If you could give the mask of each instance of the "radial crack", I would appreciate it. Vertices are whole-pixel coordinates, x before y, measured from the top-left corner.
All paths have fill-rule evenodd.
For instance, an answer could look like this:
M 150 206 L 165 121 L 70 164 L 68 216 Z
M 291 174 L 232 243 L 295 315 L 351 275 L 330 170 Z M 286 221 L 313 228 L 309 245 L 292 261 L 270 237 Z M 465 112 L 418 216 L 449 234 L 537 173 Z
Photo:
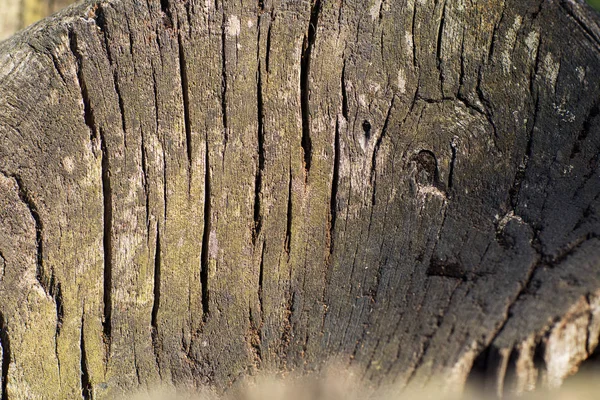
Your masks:
M 451 159 L 448 177 L 448 190 L 452 189 L 454 182 L 454 173 L 456 161 L 457 153 L 457 147 L 455 142 L 454 139 L 451 143 L 451 155 L 452 153 Z
M 150 183 L 148 177 L 147 160 L 147 156 L 145 146 L 145 135 L 142 128 L 141 137 L 141 142 L 140 147 L 141 155 L 142 183 L 144 188 L 145 202 L 145 211 L 146 229 L 148 233 L 148 239 L 149 241 L 150 218 Z
M 594 104 L 585 119 L 581 130 L 573 146 L 570 157 L 572 159 L 579 153 L 581 152 L 581 142 L 585 141 L 592 129 L 594 121 L 600 114 L 600 98 Z
M 201 266 L 200 275 L 202 296 L 202 304 L 203 320 L 206 321 L 209 315 L 209 291 L 208 287 L 209 253 L 210 248 L 209 245 L 211 226 L 211 190 L 210 169 L 209 156 L 208 135 L 205 140 L 205 160 L 204 205 L 204 223 L 201 252 Z
M 270 64 L 271 42 L 271 38 L 272 26 L 274 21 L 274 17 L 272 11 L 271 13 L 271 20 L 269 24 L 267 35 L 266 48 L 265 65 L 267 73 L 271 72 L 270 71 Z
M 86 125 L 90 131 L 90 140 L 92 141 L 96 139 L 98 135 L 96 123 L 93 108 L 92 108 L 87 86 L 83 73 L 82 64 L 83 57 L 78 48 L 77 35 L 72 29 L 68 31 L 69 39 L 70 49 L 76 60 L 77 73 L 76 74 L 78 85 L 80 89 L 82 99 L 84 108 L 84 120 Z
M 339 182 L 340 154 L 340 144 L 339 121 L 336 121 L 335 137 L 334 142 L 334 161 L 332 177 L 330 201 L 330 214 L 329 237 L 329 255 L 333 254 L 334 238 L 335 229 L 337 218 L 337 197 Z
M 593 44 L 595 48 L 600 50 L 600 36 L 592 30 L 589 26 L 589 24 L 583 21 L 579 14 L 579 10 L 575 9 L 574 2 L 566 0 L 560 0 L 559 3 L 569 17 L 573 19 L 573 20 L 592 44 Z
M 104 265 L 104 288 L 103 292 L 104 312 L 103 330 L 106 342 L 110 345 L 110 341 L 112 328 L 112 269 L 113 271 L 112 258 L 113 250 L 112 235 L 113 227 L 112 192 L 110 172 L 110 163 L 106 141 L 102 129 L 100 131 L 102 158 L 102 181 L 103 203 L 103 243 Z
M 262 351 L 261 347 L 262 341 L 262 331 L 264 323 L 264 289 L 263 285 L 264 281 L 264 259 L 265 253 L 266 243 L 267 242 L 263 241 L 262 246 L 261 256 L 259 270 L 258 295 L 260 315 L 260 323 L 259 323 L 256 341 L 253 345 L 259 362 L 262 362 Z
M 381 143 L 387 132 L 392 110 L 394 106 L 395 96 L 391 100 L 390 106 L 388 109 L 382 130 L 375 144 L 372 157 L 370 176 L 370 182 L 371 180 L 373 190 L 372 195 L 372 205 L 375 205 L 376 183 L 376 158 L 380 148 Z
M 9 175 L 14 179 L 17 185 L 19 198 L 27 207 L 35 223 L 36 239 L 36 278 L 47 295 L 52 296 L 52 285 L 54 280 L 50 275 L 50 278 L 44 268 L 43 253 L 44 252 L 43 245 L 43 224 L 37 207 L 30 194 L 19 176 L 15 175 Z
M 483 107 L 483 111 L 484 115 L 488 121 L 492 128 L 493 132 L 495 138 L 498 138 L 499 134 L 495 123 L 493 119 L 493 105 L 485 95 L 481 86 L 483 78 L 483 72 L 481 66 L 479 69 L 476 90 L 477 95 L 479 100 Z
M 261 18 L 259 15 L 258 20 L 257 56 L 258 63 L 257 74 L 257 119 L 258 123 L 257 134 L 257 140 L 258 146 L 257 150 L 258 156 L 258 164 L 255 179 L 254 215 L 254 222 L 252 239 L 254 243 L 259 235 L 262 227 L 261 202 L 262 178 L 265 160 L 264 149 L 264 106 L 262 90 L 262 65 L 260 57 Z
M 80 361 L 81 375 L 80 377 L 82 398 L 85 400 L 93 400 L 93 390 L 88 369 L 88 364 L 87 355 L 85 347 L 84 322 L 84 313 L 82 316 L 80 334 Z
M 96 18 L 95 20 L 96 24 L 102 33 L 104 38 L 104 46 L 109 62 L 112 67 L 117 67 L 113 61 L 112 54 L 110 48 L 110 41 L 107 26 L 107 22 L 105 12 L 103 6 L 99 5 L 96 12 Z M 121 120 L 121 124 L 125 141 L 126 133 L 126 125 L 124 101 L 121 95 L 120 86 L 118 77 L 117 68 L 113 68 L 113 82 L 116 95 L 117 95 Z
M 346 70 L 346 60 L 344 60 L 343 65 L 341 76 L 341 83 L 342 105 L 342 114 L 345 120 L 348 121 L 348 98 L 346 86 L 345 72 Z
M 2 391 L 2 395 L 1 400 L 9 400 L 8 391 L 8 377 L 10 366 L 12 359 L 10 340 L 8 333 L 8 329 L 4 315 L 0 313 L 0 344 L 2 348 L 2 354 L 1 377 L 2 381 L 1 383 Z
M 159 353 L 158 321 L 158 313 L 160 305 L 161 275 L 161 251 L 160 230 L 157 224 L 156 235 L 156 243 L 154 261 L 154 270 L 153 305 L 151 315 L 151 336 L 155 359 L 157 366 L 160 372 Z
M 436 55 L 436 59 L 437 67 L 439 71 L 440 75 L 440 82 L 442 97 L 444 92 L 443 90 L 444 76 L 442 70 L 443 63 L 442 56 L 442 47 L 443 33 L 445 24 L 446 2 L 444 2 L 441 18 L 437 34 Z
M 310 133 L 310 107 L 309 103 L 310 97 L 309 90 L 310 92 L 309 82 L 311 58 L 312 50 L 316 39 L 317 29 L 321 8 L 321 0 L 315 0 L 312 6 L 308 29 L 304 39 L 301 61 L 300 78 L 300 91 L 301 103 L 302 125 L 302 137 L 301 144 L 304 155 L 304 165 L 307 177 L 310 171 L 312 152 L 312 141 Z
M 99 137 L 102 156 L 101 167 L 103 206 L 103 254 L 104 260 L 103 283 L 103 334 L 108 353 L 110 347 L 112 326 L 112 256 L 113 252 L 112 235 L 113 228 L 112 191 L 110 161 L 107 141 L 103 129 L 97 126 L 94 118 L 93 109 L 88 99 L 86 122 L 90 128 L 93 137 Z M 105 50 L 110 64 L 113 65 L 110 49 L 105 12 L 103 6 L 98 6 L 95 15 L 95 23 L 103 34 Z M 123 100 L 120 93 L 116 67 L 113 71 L 113 78 L 114 86 L 118 99 L 120 110 L 123 133 L 125 138 L 126 127 Z M 78 50 L 77 38 L 73 31 L 71 35 L 71 49 L 79 60 L 84 59 Z M 88 96 L 86 87 L 82 74 L 80 80 L 84 102 L 84 106 Z
M 221 39 L 221 52 L 222 50 L 221 59 L 222 63 L 221 74 L 221 105 L 222 119 L 224 134 L 224 154 L 227 145 L 228 139 L 228 124 L 227 103 L 226 98 L 228 85 L 227 76 L 227 70 L 226 66 L 227 62 L 226 51 L 226 30 L 225 11 L 223 10 L 222 20 Z
M 179 33 L 178 36 L 179 62 L 181 87 L 182 93 L 186 141 L 186 145 L 188 162 L 188 192 L 191 192 L 192 158 L 193 151 L 192 144 L 191 122 L 190 117 L 190 112 L 189 85 L 187 71 L 187 63 L 181 33 Z
M 415 36 L 417 20 L 416 21 L 417 7 L 417 2 L 413 2 L 413 14 L 411 24 L 411 35 L 413 63 L 413 66 L 416 70 L 417 66 L 417 53 Z

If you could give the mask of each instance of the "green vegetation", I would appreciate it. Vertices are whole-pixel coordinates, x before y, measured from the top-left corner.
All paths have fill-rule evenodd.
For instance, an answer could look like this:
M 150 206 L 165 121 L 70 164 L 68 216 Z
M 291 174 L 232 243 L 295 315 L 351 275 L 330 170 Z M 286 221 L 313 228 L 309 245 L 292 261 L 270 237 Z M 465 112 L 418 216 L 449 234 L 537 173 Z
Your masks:
M 600 10 L 600 0 L 587 0 L 588 3 L 597 10 Z

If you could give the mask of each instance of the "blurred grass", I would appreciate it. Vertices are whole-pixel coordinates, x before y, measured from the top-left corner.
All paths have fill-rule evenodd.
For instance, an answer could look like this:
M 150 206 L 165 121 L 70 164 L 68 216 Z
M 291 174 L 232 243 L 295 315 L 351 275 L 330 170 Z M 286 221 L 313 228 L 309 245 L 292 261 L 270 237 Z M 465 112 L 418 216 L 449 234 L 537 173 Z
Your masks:
M 600 0 L 587 0 L 588 3 L 597 10 L 599 10 L 600 12 Z

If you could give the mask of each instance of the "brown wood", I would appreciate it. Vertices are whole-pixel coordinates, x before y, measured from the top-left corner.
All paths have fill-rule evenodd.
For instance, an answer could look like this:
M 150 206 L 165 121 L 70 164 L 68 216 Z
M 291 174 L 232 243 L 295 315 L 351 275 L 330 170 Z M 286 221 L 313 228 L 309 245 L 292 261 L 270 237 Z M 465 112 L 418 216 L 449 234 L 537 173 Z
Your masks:
M 156 384 L 228 386 L 244 375 L 263 370 L 312 370 L 334 357 L 359 368 L 369 381 L 419 385 L 441 375 L 453 387 L 481 377 L 497 393 L 558 385 L 595 351 L 600 333 L 600 31 L 598 15 L 581 1 L 312 0 L 307 1 L 114 0 L 75 5 L 0 44 L 0 340 L 2 351 L 2 398 L 106 398 Z

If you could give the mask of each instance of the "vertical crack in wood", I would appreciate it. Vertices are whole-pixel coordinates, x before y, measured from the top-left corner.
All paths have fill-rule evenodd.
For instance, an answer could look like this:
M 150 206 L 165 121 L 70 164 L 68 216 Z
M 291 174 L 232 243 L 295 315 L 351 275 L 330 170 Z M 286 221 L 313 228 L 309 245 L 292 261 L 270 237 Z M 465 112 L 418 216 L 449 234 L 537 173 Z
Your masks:
M 262 244 L 261 257 L 259 267 L 258 295 L 260 318 L 260 320 L 257 327 L 253 320 L 252 311 L 250 314 L 250 319 L 251 327 L 253 330 L 253 336 L 249 341 L 254 352 L 258 367 L 262 362 L 262 332 L 264 324 L 264 314 L 263 291 L 264 267 L 264 259 L 266 243 L 264 240 Z
M 133 59 L 134 40 L 128 15 L 126 14 L 125 13 L 125 18 L 127 29 L 128 36 L 129 54 L 132 58 Z
M 312 6 L 307 33 L 305 35 L 303 44 L 301 60 L 300 79 L 301 112 L 302 120 L 302 135 L 301 144 L 304 155 L 304 166 L 306 174 L 304 178 L 307 178 L 310 171 L 312 152 L 312 141 L 310 133 L 310 107 L 309 103 L 310 99 L 310 83 L 309 85 L 311 57 L 313 47 L 316 39 L 318 23 L 321 9 L 321 0 L 315 0 Z
M 598 99 L 593 105 L 585 119 L 581 130 L 577 137 L 572 149 L 570 157 L 572 159 L 579 153 L 581 152 L 581 143 L 586 140 L 592 128 L 594 120 L 600 115 L 600 99 Z
M 567 0 L 560 0 L 559 5 L 576 24 L 581 30 L 589 41 L 598 50 L 600 50 L 600 36 L 596 33 L 589 27 L 589 23 L 584 22 L 579 14 L 581 11 L 575 8 L 580 6 L 575 6 L 575 2 Z M 540 9 L 543 4 L 543 2 L 540 5 Z
M 52 284 L 54 283 L 53 274 L 50 278 L 45 270 L 43 256 L 43 224 L 37 207 L 30 194 L 19 176 L 15 175 L 10 175 L 15 181 L 18 188 L 18 196 L 28 209 L 34 221 L 36 234 L 36 278 L 44 291 L 47 295 L 52 297 Z
M 110 163 L 106 141 L 102 129 L 100 129 L 101 146 L 102 154 L 102 181 L 103 203 L 103 243 L 104 265 L 104 288 L 103 292 L 104 312 L 103 330 L 106 342 L 110 348 L 112 325 L 112 271 L 113 267 L 112 262 L 113 247 L 112 238 L 113 225 L 112 204 L 112 192 L 110 170 Z
M 123 132 L 123 140 L 126 141 L 126 125 L 124 101 L 121 95 L 120 87 L 116 65 L 114 62 L 110 48 L 110 40 L 108 34 L 106 17 L 103 5 L 98 5 L 95 15 L 95 23 L 103 34 L 104 42 L 104 46 L 109 63 L 113 69 L 113 82 L 118 101 L 121 119 L 121 123 Z
M 209 268 L 209 261 L 210 243 L 209 245 L 211 226 L 211 188 L 209 155 L 208 136 L 208 132 L 205 139 L 205 163 L 204 196 L 204 210 L 203 212 L 204 222 L 202 242 L 201 253 L 201 265 L 200 272 L 203 321 L 208 319 L 210 310 L 209 307 L 209 290 L 208 286 Z
M 85 321 L 84 317 L 86 313 L 83 313 L 81 321 L 80 338 L 80 365 L 81 373 L 80 378 L 82 399 L 87 400 L 93 400 L 93 389 L 89 373 L 87 355 L 85 345 L 84 325 Z
M 334 144 L 334 161 L 331 186 L 330 203 L 330 216 L 329 231 L 328 235 L 329 239 L 329 244 L 328 265 L 330 261 L 329 258 L 333 252 L 335 228 L 337 219 L 337 197 L 339 182 L 340 156 L 340 132 L 339 121 L 336 121 Z
M 60 334 L 64 316 L 64 308 L 62 291 L 60 283 L 58 283 L 53 270 L 51 271 L 49 276 L 44 266 L 43 255 L 43 224 L 37 207 L 30 194 L 19 176 L 15 175 L 10 175 L 15 181 L 17 185 L 19 198 L 27 207 L 35 223 L 36 239 L 36 279 L 46 294 L 53 299 L 55 305 L 56 315 L 55 342 Z M 57 361 L 59 359 L 57 353 Z
M 392 110 L 394 106 L 395 96 L 393 96 L 388 109 L 384 123 L 381 133 L 377 139 L 374 148 L 371 162 L 370 181 L 372 184 L 372 203 L 371 201 L 372 208 L 375 204 L 376 198 L 376 171 L 377 167 L 376 163 L 377 155 L 379 151 L 382 141 L 385 136 L 387 132 L 391 115 Z M 372 211 L 371 214 L 372 217 Z
M 149 229 L 150 231 L 150 183 L 148 177 L 147 161 L 147 157 L 145 145 L 145 134 L 142 127 L 141 136 L 141 142 L 140 146 L 141 156 L 142 182 L 144 190 L 145 200 L 145 218 L 147 234 L 147 240 L 151 239 L 150 238 Z
M 345 120 L 348 121 L 348 111 L 349 113 L 348 104 L 348 97 L 347 92 L 345 75 L 346 71 L 346 61 L 344 58 L 343 63 L 341 78 L 341 83 L 342 105 L 342 114 Z
M 513 182 L 509 191 L 509 201 L 511 207 L 514 211 L 517 207 L 520 195 L 522 184 L 525 179 L 526 170 L 533 153 L 533 142 L 534 132 L 538 121 L 538 116 L 540 112 L 540 99 L 539 88 L 534 84 L 539 72 L 539 67 L 540 55 L 542 44 L 541 39 L 537 49 L 534 67 L 530 77 L 530 85 L 529 90 L 534 103 L 534 112 L 532 120 L 532 124 L 528 134 L 527 141 L 525 148 L 525 153 L 521 162 L 517 169 Z
M 57 369 L 59 383 L 62 379 L 61 376 L 61 363 L 59 354 L 58 337 L 59 331 L 58 327 L 58 323 L 57 325 L 57 329 L 55 330 L 54 345 L 54 349 L 55 355 L 57 362 Z
M 155 360 L 159 374 L 162 380 L 159 355 L 160 355 L 158 328 L 158 313 L 160 305 L 161 283 L 161 247 L 160 230 L 157 223 L 156 234 L 156 240 L 154 260 L 154 272 L 153 295 L 153 305 L 151 315 L 151 340 L 152 342 Z
M 2 393 L 1 400 L 9 400 L 8 391 L 8 378 L 9 370 L 12 359 L 10 340 L 8 333 L 8 329 L 4 315 L 0 312 L 0 344 L 2 348 L 1 383 Z
M 156 69 L 154 64 L 152 61 L 152 70 L 153 88 L 154 100 L 155 122 L 154 127 L 157 138 L 160 138 L 159 134 L 160 128 L 160 116 L 159 101 L 160 97 L 159 92 Z M 163 157 L 163 213 L 164 211 L 163 217 L 166 222 L 167 215 L 167 203 L 166 172 L 166 153 L 164 149 L 164 140 L 162 141 Z M 147 222 L 148 242 L 150 237 L 150 226 L 149 217 L 150 213 L 149 206 L 149 194 L 150 190 L 149 181 L 150 180 L 146 179 L 147 184 L 146 197 L 146 210 Z M 160 33 L 157 27 L 154 36 L 156 45 L 159 49 L 162 48 L 160 40 Z M 145 151 L 142 157 L 142 162 L 144 162 Z M 144 133 L 142 130 L 142 142 L 144 139 Z M 161 65 L 162 63 L 162 56 L 161 58 Z M 145 175 L 147 177 L 146 172 Z M 189 185 L 188 190 L 189 192 Z
M 173 26 L 173 19 L 172 14 L 170 8 L 169 0 L 160 0 L 160 4 L 161 10 L 164 15 L 166 26 L 170 28 Z
M 262 65 L 260 55 L 261 33 L 261 10 L 260 8 L 258 17 L 257 38 L 257 59 L 258 63 L 257 74 L 257 119 L 258 123 L 257 134 L 258 149 L 257 147 L 258 159 L 258 164 L 256 172 L 255 181 L 254 211 L 253 218 L 254 224 L 252 238 L 253 244 L 255 244 L 261 230 L 262 225 L 261 204 L 262 176 L 265 161 L 264 148 L 264 106 L 262 90 Z
M 482 350 L 472 365 L 469 375 L 473 375 L 473 378 L 467 378 L 467 381 L 473 381 L 477 377 L 483 376 L 488 377 L 491 369 L 490 360 L 493 358 L 489 356 L 494 352 L 498 353 L 494 343 L 496 338 L 501 334 L 513 313 L 513 309 L 522 295 L 528 291 L 530 285 L 537 267 L 541 264 L 541 256 L 536 261 L 532 262 L 528 270 L 524 281 L 516 295 L 509 299 L 508 304 L 506 305 L 504 314 L 502 319 L 497 326 L 491 333 Z M 499 382 L 503 382 L 506 368 L 502 368 L 501 376 L 496 376 Z M 501 391 L 502 387 L 496 388 Z
M 385 38 L 386 30 L 381 28 L 381 32 L 379 36 L 379 46 L 381 61 L 382 65 L 386 65 L 386 53 Z M 381 20 L 378 22 L 381 23 Z
M 62 291 L 60 283 L 51 285 L 51 295 L 54 297 L 56 309 L 56 315 L 57 321 L 56 325 L 54 338 L 55 346 L 55 354 L 57 361 L 58 374 L 60 380 L 61 371 L 61 367 L 58 346 L 58 338 L 60 334 L 64 318 L 64 307 Z
M 459 83 L 458 88 L 455 97 L 458 99 L 464 98 L 464 95 L 462 93 L 465 77 L 465 33 L 466 27 L 463 27 L 462 34 L 460 53 L 460 62 Z
M 169 11 L 168 6 L 169 8 L 169 1 L 167 0 L 160 0 L 160 4 L 161 10 L 164 14 L 167 14 Z
M 495 52 L 495 45 L 496 41 L 503 39 L 499 35 L 499 28 L 502 23 L 503 22 L 506 8 L 506 2 L 504 1 L 500 17 L 498 21 L 494 25 L 492 29 L 491 38 L 489 46 L 487 52 L 487 59 L 484 60 L 486 64 L 489 64 L 493 57 Z
M 457 146 L 454 140 L 451 143 L 451 160 L 449 168 L 448 181 L 448 190 L 452 189 L 453 185 L 454 175 L 455 166 L 457 154 Z
M 112 290 L 112 197 L 110 178 L 110 169 L 107 146 L 103 131 L 97 126 L 93 109 L 82 67 L 83 56 L 78 47 L 77 34 L 70 28 L 69 33 L 70 50 L 77 60 L 77 78 L 80 89 L 84 107 L 84 120 L 90 131 L 90 138 L 93 142 L 99 137 L 102 157 L 101 164 L 101 171 L 103 202 L 103 255 L 104 259 L 103 282 L 103 302 L 104 306 L 103 313 L 103 333 L 107 348 L 110 346 L 112 302 L 111 294 Z M 64 311 L 63 307 L 61 286 L 57 283 L 55 300 L 57 309 L 57 326 L 55 336 L 55 349 L 60 375 L 60 359 L 58 353 L 58 338 L 62 324 Z M 55 285 L 51 283 L 50 291 L 52 294 Z M 51 279 L 54 282 L 54 273 Z
M 273 10 L 271 10 L 271 16 L 267 33 L 266 48 L 265 62 L 266 72 L 270 74 L 270 64 L 271 42 L 272 28 L 274 21 L 274 17 Z
M 141 379 L 139 367 L 138 363 L 138 359 L 135 341 L 134 339 L 132 344 L 133 350 L 133 358 L 134 370 L 135 370 L 138 387 L 141 387 Z
M 416 17 L 417 11 L 417 1 L 413 1 L 413 14 L 411 24 L 411 30 L 412 46 L 413 66 L 415 70 L 418 68 L 417 61 L 416 41 L 415 39 L 416 25 L 417 21 Z M 418 89 L 418 84 L 417 86 L 417 91 Z
M 445 22 L 446 6 L 446 1 L 444 1 L 440 23 L 438 28 L 436 46 L 436 61 L 437 67 L 439 71 L 440 77 L 440 83 L 441 93 L 444 97 L 444 91 L 443 87 L 444 79 L 443 69 L 442 50 L 442 43 L 444 31 Z
M 90 121 L 94 123 L 91 127 L 92 131 L 97 130 L 100 141 L 100 145 L 102 156 L 101 167 L 102 185 L 103 207 L 103 255 L 104 259 L 103 282 L 103 333 L 108 355 L 110 351 L 112 324 L 112 252 L 113 248 L 112 237 L 113 226 L 112 203 L 112 189 L 111 182 L 110 161 L 107 141 L 102 128 L 97 129 L 95 122 L 92 118 Z M 95 14 L 95 23 L 103 34 L 105 51 L 110 65 L 114 66 L 110 49 L 110 41 L 108 36 L 106 16 L 103 6 L 99 5 Z M 126 134 L 126 126 L 123 100 L 120 93 L 116 67 L 113 72 L 113 81 L 116 94 L 118 99 L 121 117 L 122 128 L 124 138 Z M 73 35 L 75 46 L 73 48 L 81 60 L 82 56 L 77 50 L 77 46 L 76 35 Z M 90 106 L 90 115 L 93 116 L 93 110 Z
M 221 39 L 221 60 L 222 64 L 221 73 L 221 107 L 223 127 L 224 137 L 223 162 L 224 162 L 229 133 L 228 128 L 227 102 L 226 98 L 228 85 L 227 78 L 227 72 L 226 41 L 227 29 L 226 22 L 226 14 L 223 7 L 222 14 Z
M 192 177 L 192 156 L 193 152 L 190 113 L 189 107 L 190 103 L 189 96 L 189 85 L 187 71 L 187 63 L 181 33 L 179 33 L 178 36 L 179 62 L 180 75 L 182 95 L 183 102 L 184 120 L 186 140 L 186 144 L 188 164 L 188 193 L 191 193 Z
M 264 313 L 263 296 L 264 270 L 264 259 L 266 243 L 264 240 L 263 242 L 261 254 L 261 258 L 259 270 L 259 278 L 258 295 L 260 308 L 261 318 L 261 328 L 262 326 L 262 321 L 264 321 L 264 318 L 263 311 Z
M 549 268 L 555 268 L 568 258 L 587 241 L 598 238 L 597 234 L 589 233 L 562 247 L 557 254 L 545 254 L 537 250 L 537 259 L 532 263 L 528 270 L 522 285 L 516 295 L 509 300 L 504 317 L 498 326 L 490 336 L 491 338 L 487 344 L 488 347 L 494 345 L 494 340 L 501 334 L 509 320 L 514 314 L 513 309 L 523 295 L 533 293 L 531 287 L 535 273 L 540 266 L 546 266 Z M 534 236 L 533 243 L 538 239 Z
M 293 207 L 292 200 L 292 186 L 293 180 L 292 173 L 290 165 L 289 176 L 288 198 L 287 202 L 286 223 L 286 232 L 285 236 L 284 249 L 288 257 L 288 263 L 290 258 L 290 252 L 292 229 L 292 219 L 293 215 L 292 214 L 293 210 L 292 205 Z
M 98 135 L 96 122 L 93 109 L 91 105 L 88 89 L 86 83 L 83 73 L 82 64 L 83 57 L 78 48 L 77 41 L 77 34 L 70 28 L 68 32 L 69 40 L 70 50 L 76 60 L 76 76 L 82 99 L 84 108 L 84 120 L 86 125 L 90 131 L 90 140 L 94 141 Z
M 476 93 L 480 102 L 483 107 L 483 112 L 485 116 L 492 128 L 494 137 L 494 144 L 499 136 L 497 128 L 493 118 L 493 108 L 492 104 L 485 94 L 481 86 L 483 78 L 483 69 L 481 65 L 479 68 L 477 81 L 476 88 Z
M 162 143 L 161 144 L 162 150 L 163 172 L 163 207 L 164 205 L 163 214 L 163 219 L 166 223 L 168 211 L 168 183 L 167 176 L 168 178 L 167 168 L 168 170 L 167 163 L 167 152 L 166 148 L 167 144 L 166 134 L 163 133 Z
M 331 186 L 329 226 L 327 239 L 328 243 L 328 252 L 326 255 L 325 266 L 323 270 L 324 277 L 323 280 L 324 284 L 321 296 L 321 301 L 323 308 L 320 333 L 324 334 L 325 321 L 328 313 L 327 292 L 331 278 L 332 256 L 334 248 L 338 206 L 337 197 L 339 185 L 339 175 L 341 151 L 340 144 L 340 129 L 339 118 L 336 122 L 334 144 L 334 161 Z M 342 89 L 343 91 L 344 81 L 342 77 Z

